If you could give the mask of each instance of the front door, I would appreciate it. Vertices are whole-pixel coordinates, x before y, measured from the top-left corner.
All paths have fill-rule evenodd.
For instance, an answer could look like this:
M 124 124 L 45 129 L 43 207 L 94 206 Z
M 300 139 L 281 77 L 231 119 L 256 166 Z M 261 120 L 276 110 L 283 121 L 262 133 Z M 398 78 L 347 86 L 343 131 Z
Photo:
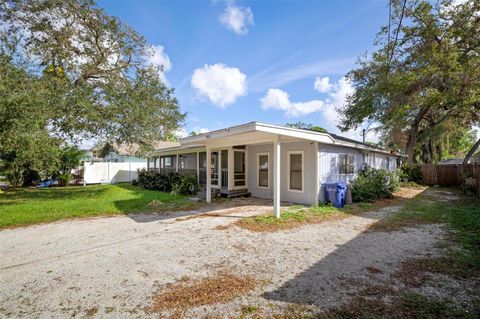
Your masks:
M 234 149 L 233 154 L 234 152 L 234 182 L 233 189 L 241 189 L 246 188 L 246 154 L 245 150 L 240 150 Z

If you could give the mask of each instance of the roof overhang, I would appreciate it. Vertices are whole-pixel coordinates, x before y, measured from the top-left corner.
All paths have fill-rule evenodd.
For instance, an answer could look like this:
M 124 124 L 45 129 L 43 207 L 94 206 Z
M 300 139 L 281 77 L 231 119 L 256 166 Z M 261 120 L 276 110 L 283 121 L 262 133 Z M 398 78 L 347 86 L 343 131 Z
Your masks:
M 388 151 L 374 147 L 370 147 L 362 143 L 349 140 L 336 139 L 331 134 L 274 125 L 256 122 L 251 122 L 243 124 L 209 132 L 187 137 L 180 139 L 180 146 L 172 148 L 165 148 L 157 151 L 154 153 L 164 155 L 181 152 L 183 153 L 192 152 L 199 150 L 227 147 L 238 145 L 247 145 L 271 143 L 278 138 L 281 142 L 285 142 L 301 140 L 307 140 L 332 145 L 336 145 L 379 153 L 399 156 Z

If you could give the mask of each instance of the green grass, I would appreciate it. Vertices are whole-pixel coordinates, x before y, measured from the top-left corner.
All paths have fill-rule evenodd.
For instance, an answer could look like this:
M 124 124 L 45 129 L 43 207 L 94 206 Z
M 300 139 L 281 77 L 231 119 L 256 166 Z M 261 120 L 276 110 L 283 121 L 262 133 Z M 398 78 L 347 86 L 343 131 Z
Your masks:
M 330 205 L 315 206 L 309 207 L 298 205 L 292 205 L 281 211 L 280 218 L 277 218 L 271 214 L 267 215 L 260 215 L 244 218 L 236 222 L 238 226 L 255 231 L 272 231 L 280 229 L 291 228 L 303 223 L 317 223 L 326 220 L 347 217 L 351 209 L 349 206 L 343 209 L 336 208 Z
M 180 195 L 172 195 L 163 192 L 147 190 L 127 184 L 118 184 L 116 185 L 100 185 L 36 189 L 22 189 L 0 193 L 0 228 L 20 226 L 38 223 L 55 221 L 63 219 L 128 213 L 173 210 L 195 205 L 185 197 Z
M 450 251 L 441 263 L 436 263 L 430 262 L 430 267 L 432 271 L 457 273 L 461 276 L 462 274 L 468 277 L 468 274 L 476 271 L 480 271 L 480 201 L 472 196 L 465 196 L 456 190 L 456 194 L 460 200 L 440 201 L 436 198 L 428 195 L 421 195 L 411 200 L 406 202 L 404 207 L 397 213 L 375 224 L 371 229 L 382 231 L 391 231 L 420 224 L 442 223 L 447 224 L 452 231 L 452 237 L 445 247 Z M 462 250 L 455 249 L 459 244 Z M 446 271 L 439 271 L 443 268 Z

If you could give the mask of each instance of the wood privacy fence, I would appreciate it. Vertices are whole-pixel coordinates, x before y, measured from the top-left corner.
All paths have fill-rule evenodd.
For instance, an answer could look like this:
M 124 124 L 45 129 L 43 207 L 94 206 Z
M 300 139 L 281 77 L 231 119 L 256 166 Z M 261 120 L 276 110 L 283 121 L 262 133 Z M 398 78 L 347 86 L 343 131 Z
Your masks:
M 480 164 L 449 164 L 445 165 L 435 164 L 425 164 L 421 166 L 422 178 L 422 183 L 429 186 L 436 185 L 448 187 L 452 187 L 464 185 L 467 177 L 473 178 L 474 182 L 471 185 L 475 187 L 478 198 L 480 195 Z

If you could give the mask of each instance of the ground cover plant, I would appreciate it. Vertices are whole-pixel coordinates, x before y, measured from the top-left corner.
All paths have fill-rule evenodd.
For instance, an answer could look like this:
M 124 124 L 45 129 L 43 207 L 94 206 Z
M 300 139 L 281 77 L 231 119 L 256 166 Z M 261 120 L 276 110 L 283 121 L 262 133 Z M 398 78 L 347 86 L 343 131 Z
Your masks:
M 164 192 L 149 190 L 127 184 L 119 184 L 115 185 L 99 185 L 36 189 L 21 189 L 5 192 L 0 195 L 0 228 L 19 226 L 43 222 L 48 222 L 71 218 L 111 215 L 139 212 L 170 211 L 190 209 L 198 204 L 191 201 L 185 196 L 172 194 Z

